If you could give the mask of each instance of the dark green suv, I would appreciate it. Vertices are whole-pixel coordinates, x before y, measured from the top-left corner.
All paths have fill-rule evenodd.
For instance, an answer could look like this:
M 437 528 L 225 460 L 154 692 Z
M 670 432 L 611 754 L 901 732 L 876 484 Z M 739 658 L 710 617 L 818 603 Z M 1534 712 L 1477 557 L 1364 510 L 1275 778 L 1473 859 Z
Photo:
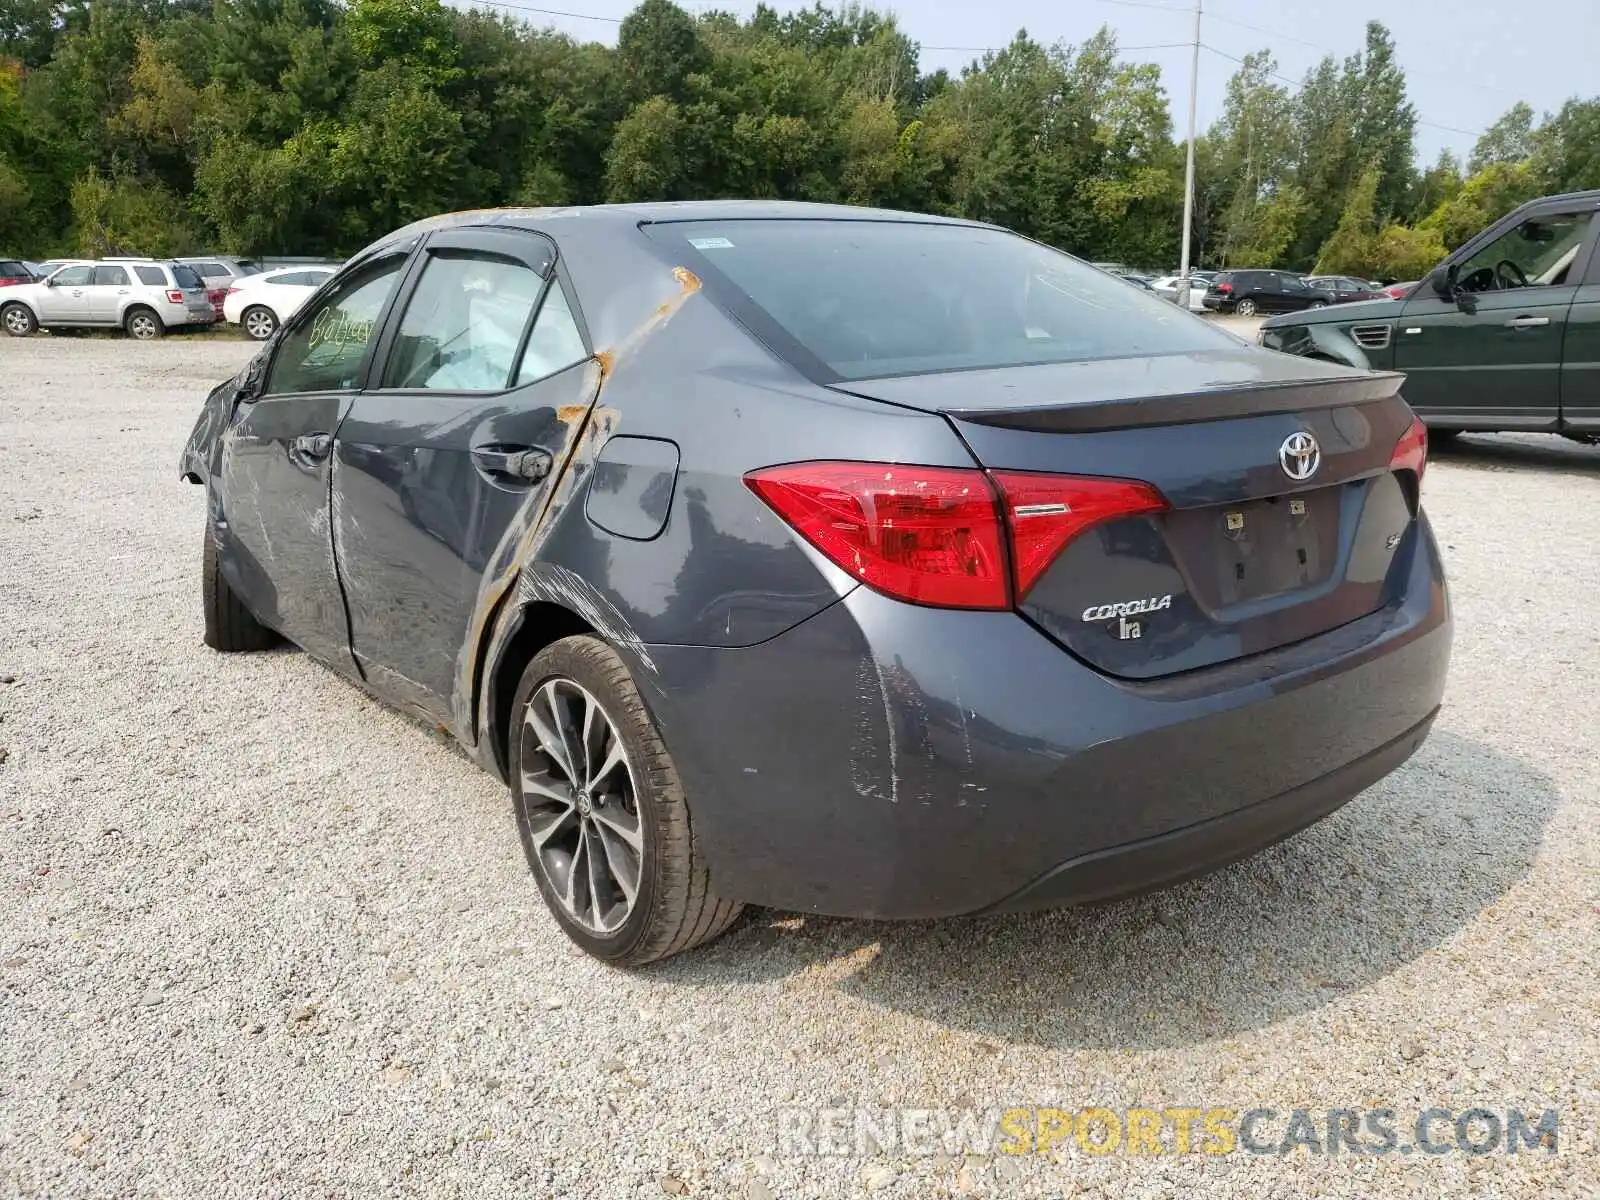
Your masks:
M 1455 251 L 1401 300 L 1386 299 L 1270 318 L 1257 338 L 1266 348 L 1365 368 L 1404 371 L 1403 395 L 1433 433 L 1443 436 L 1464 430 L 1556 432 L 1586 442 L 1600 442 L 1600 255 L 1595 252 L 1600 230 L 1600 190 L 1543 198 L 1523 205 Z

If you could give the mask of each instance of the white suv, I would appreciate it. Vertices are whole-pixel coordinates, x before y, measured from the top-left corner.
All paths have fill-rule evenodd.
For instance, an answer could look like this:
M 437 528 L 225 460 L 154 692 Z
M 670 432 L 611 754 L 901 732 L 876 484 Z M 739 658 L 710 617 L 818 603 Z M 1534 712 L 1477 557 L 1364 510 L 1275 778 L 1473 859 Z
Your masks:
M 122 328 L 132 337 L 142 340 L 157 338 L 172 328 L 213 324 L 217 317 L 200 277 L 189 267 L 180 263 L 122 259 L 75 263 L 61 266 L 40 282 L 7 288 L 0 300 L 0 324 L 10 336 L 26 336 L 41 328 L 83 327 Z

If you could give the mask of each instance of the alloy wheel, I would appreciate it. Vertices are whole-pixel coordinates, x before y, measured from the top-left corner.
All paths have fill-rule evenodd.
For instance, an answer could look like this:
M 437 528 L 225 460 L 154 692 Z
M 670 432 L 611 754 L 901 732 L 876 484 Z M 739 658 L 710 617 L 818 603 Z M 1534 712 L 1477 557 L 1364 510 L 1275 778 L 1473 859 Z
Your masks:
M 272 314 L 262 309 L 256 308 L 246 313 L 244 319 L 244 327 L 248 335 L 257 340 L 265 340 L 271 336 L 276 327 L 276 322 Z
M 149 340 L 157 336 L 156 318 L 145 314 L 136 314 L 128 320 L 128 331 L 131 336 L 140 340 Z
M 643 866 L 644 837 L 633 767 L 617 727 L 593 694 L 573 680 L 558 677 L 543 682 L 528 700 L 523 722 L 520 782 L 525 822 L 536 861 L 564 913 L 584 928 L 598 934 L 612 934 L 629 918 L 638 895 Z
M 8 332 L 15 336 L 23 336 L 32 332 L 32 322 L 27 312 L 19 306 L 15 306 L 5 312 L 5 326 Z
M 1246 299 L 1239 301 L 1236 310 L 1239 315 L 1248 317 L 1254 315 L 1256 311 L 1256 304 L 1251 300 Z

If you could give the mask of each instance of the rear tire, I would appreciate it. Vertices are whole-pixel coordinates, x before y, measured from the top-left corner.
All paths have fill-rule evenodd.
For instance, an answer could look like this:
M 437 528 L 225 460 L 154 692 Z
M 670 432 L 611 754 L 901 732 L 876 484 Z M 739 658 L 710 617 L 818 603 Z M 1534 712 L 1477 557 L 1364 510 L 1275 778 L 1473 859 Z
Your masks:
M 618 966 L 638 966 L 671 956 L 718 937 L 735 923 L 744 906 L 717 896 L 693 834 L 688 802 L 671 758 L 622 660 L 609 646 L 591 635 L 560 639 L 538 654 L 526 668 L 514 699 L 508 740 L 511 786 L 519 833 L 534 877 L 550 911 L 569 938 L 593 956 Z
M 264 306 L 256 305 L 246 309 L 241 315 L 241 327 L 249 338 L 259 341 L 265 341 L 275 333 L 278 327 L 278 319 L 272 310 Z
M 1318 300 L 1310 303 L 1308 308 L 1312 310 L 1317 310 L 1327 307 L 1327 302 Z
M 202 568 L 202 597 L 204 620 L 204 644 L 220 652 L 244 652 L 266 650 L 277 644 L 279 637 L 275 632 L 257 621 L 230 587 L 221 572 L 214 533 L 208 528 L 205 537 Z
M 1253 300 L 1247 298 L 1239 300 L 1235 307 L 1235 311 L 1237 315 L 1245 317 L 1251 317 L 1257 314 L 1257 306 Z
M 37 331 L 38 323 L 32 312 L 26 305 L 19 302 L 14 302 L 0 309 L 0 323 L 10 337 L 26 337 Z
M 162 336 L 166 331 L 162 320 L 153 310 L 143 307 L 129 309 L 124 318 L 124 329 L 129 336 L 137 340 L 153 340 Z

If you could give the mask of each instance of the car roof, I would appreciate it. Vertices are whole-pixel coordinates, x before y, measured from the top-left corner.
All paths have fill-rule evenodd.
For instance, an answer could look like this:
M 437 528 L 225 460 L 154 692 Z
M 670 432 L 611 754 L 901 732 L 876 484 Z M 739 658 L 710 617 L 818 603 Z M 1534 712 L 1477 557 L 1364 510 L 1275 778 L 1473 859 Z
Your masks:
M 676 221 L 697 221 L 779 219 L 842 220 L 944 224 L 959 227 L 996 228 L 987 223 L 937 215 L 855 206 L 808 202 L 761 200 L 711 200 L 703 201 L 656 202 L 554 207 L 513 207 L 465 210 L 424 218 L 379 239 L 368 250 L 439 229 L 488 225 L 544 230 L 553 221 L 580 220 L 587 223 L 610 223 L 619 228 Z

